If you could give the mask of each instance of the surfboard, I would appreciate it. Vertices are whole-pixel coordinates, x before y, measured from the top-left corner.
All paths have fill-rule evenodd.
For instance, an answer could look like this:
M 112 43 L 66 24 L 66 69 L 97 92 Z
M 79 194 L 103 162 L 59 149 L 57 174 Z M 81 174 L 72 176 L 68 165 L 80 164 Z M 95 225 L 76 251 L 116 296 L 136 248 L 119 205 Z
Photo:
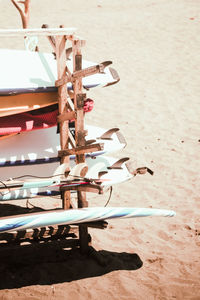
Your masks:
M 22 133 L 0 140 L 0 180 L 5 180 L 9 178 L 27 174 L 46 176 L 51 176 L 60 163 L 59 164 L 58 152 L 60 149 L 60 141 L 56 126 L 49 128 Z M 88 141 L 93 141 L 104 144 L 104 150 L 86 154 L 87 157 L 93 157 L 107 153 L 118 151 L 122 149 L 126 146 L 126 142 L 123 136 L 120 132 L 118 128 L 115 128 L 108 130 L 99 127 L 86 125 L 85 128 L 88 132 L 86 139 Z M 71 161 L 75 159 L 74 155 L 70 156 Z M 71 128 L 73 134 L 73 127 L 72 129 Z
M 52 196 L 60 194 L 60 190 L 74 190 L 74 186 L 86 185 L 90 183 L 96 183 L 103 187 L 107 187 L 124 182 L 134 177 L 129 171 L 126 162 L 129 158 L 124 158 L 119 160 L 115 158 L 111 157 L 103 156 L 99 156 L 95 159 L 87 158 L 84 165 L 87 166 L 88 170 L 85 177 L 80 176 L 80 173 L 77 177 L 77 172 L 79 165 L 75 165 L 74 160 L 71 164 L 72 170 L 76 169 L 75 173 L 71 172 L 66 179 L 63 176 L 64 171 L 60 171 L 61 174 L 57 171 L 53 173 L 51 177 L 47 178 L 41 178 L 39 172 L 36 178 L 31 178 L 31 176 L 25 176 L 29 179 L 22 180 L 24 177 L 13 180 L 9 181 L 0 181 L 0 201 L 23 199 L 33 198 L 39 196 Z M 97 185 L 91 186 L 89 187 L 98 190 L 94 192 L 101 192 Z M 58 170 L 63 167 L 58 165 Z
M 2 136 L 13 134 L 41 129 L 50 127 L 58 125 L 57 124 L 58 108 L 58 104 L 53 104 L 55 105 L 46 106 L 45 108 L 41 108 L 36 110 L 28 111 L 20 113 L 2 117 L 0 117 L 0 138 L 1 140 Z
M 19 113 L 39 108 L 52 104 L 57 103 L 57 89 L 55 86 L 55 82 L 57 79 L 57 64 L 53 54 L 49 53 L 35 52 L 23 50 L 5 49 L 0 49 L 0 64 L 1 68 L 0 79 L 0 117 L 3 116 Z M 116 70 L 106 65 L 103 72 L 94 74 L 83 78 L 82 80 L 84 89 L 89 89 L 99 86 L 104 87 L 119 82 L 119 76 L 116 71 Z M 90 67 L 99 65 L 93 62 L 83 60 L 82 69 L 86 69 Z M 67 61 L 67 66 L 72 73 L 73 68 L 73 63 L 71 57 Z M 72 88 L 72 83 L 68 82 L 67 86 L 70 91 Z
M 58 109 L 58 104 L 54 104 L 48 106 L 30 111 L 25 112 L 11 115 L 2 117 L 0 117 L 0 138 L 3 136 L 22 132 L 27 131 L 31 131 L 49 127 L 56 126 L 57 126 L 57 119 L 59 114 Z M 89 112 L 93 109 L 94 103 L 93 99 L 87 98 L 84 102 L 84 106 L 83 108 L 85 113 Z M 69 122 L 72 123 L 73 119 Z
M 30 111 L 31 110 L 36 110 L 40 108 L 46 107 L 46 106 L 55 104 L 57 103 L 58 95 L 56 91 L 51 91 L 53 92 L 44 92 L 40 93 L 35 92 L 31 93 L 23 93 L 17 94 L 1 95 L 0 93 L 0 117 L 7 117 L 13 115 L 19 114 Z
M 146 208 L 119 207 L 93 207 L 91 208 L 87 208 L 64 210 L 56 210 L 47 212 L 33 213 L 25 215 L 20 215 L 9 217 L 5 217 L 0 219 L 0 232 L 19 231 L 40 227 L 58 225 L 66 225 L 79 224 L 87 222 L 91 222 L 104 220 L 115 219 L 120 219 L 141 217 L 154 216 L 170 217 L 175 216 L 175 212 L 171 210 L 160 209 Z

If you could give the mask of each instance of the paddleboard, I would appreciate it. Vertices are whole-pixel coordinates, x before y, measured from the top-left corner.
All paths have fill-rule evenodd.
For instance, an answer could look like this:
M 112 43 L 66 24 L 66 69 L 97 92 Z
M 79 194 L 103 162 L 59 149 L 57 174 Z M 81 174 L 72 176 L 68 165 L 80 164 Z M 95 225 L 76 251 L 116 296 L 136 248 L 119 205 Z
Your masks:
M 0 180 L 4 180 L 15 177 L 19 175 L 31 174 L 32 175 L 51 176 L 60 163 L 59 164 L 58 152 L 60 149 L 60 138 L 56 127 L 49 128 L 22 133 L 0 140 Z M 85 125 L 85 129 L 89 132 L 86 138 L 87 141 L 94 140 L 95 142 L 104 144 L 104 150 L 86 154 L 87 157 L 93 157 L 107 153 L 122 150 L 126 145 L 125 140 L 117 127 L 108 131 L 106 129 L 94 126 Z M 75 159 L 74 155 L 70 156 L 71 161 Z M 73 128 L 71 128 L 72 132 L 73 134 Z
M 157 216 L 170 217 L 175 216 L 175 212 L 170 210 L 147 208 L 118 207 L 94 207 L 92 208 L 86 208 L 55 211 L 37 213 L 33 213 L 25 215 L 20 215 L 9 217 L 5 217 L 0 219 L 0 232 L 19 231 L 40 227 L 58 225 L 62 225 L 81 224 L 81 223 L 98 221 L 112 219 L 120 219 L 142 217 L 153 216 Z
M 17 179 L 9 181 L 0 181 L 0 201 L 23 199 L 33 198 L 39 196 L 52 196 L 60 194 L 60 189 L 70 188 L 72 191 L 75 186 L 78 186 L 90 183 L 98 183 L 102 187 L 107 187 L 124 182 L 131 179 L 134 176 L 130 173 L 126 163 L 129 158 L 124 158 L 119 160 L 115 158 L 111 157 L 103 156 L 99 156 L 94 159 L 87 158 L 84 166 L 88 166 L 88 171 L 83 179 L 79 174 L 71 172 L 67 178 L 63 178 L 63 174 L 66 168 L 58 175 L 59 171 L 54 172 L 52 176 L 48 178 L 40 178 L 39 172 L 37 178 L 38 179 L 29 177 L 29 179 L 20 181 L 19 176 Z M 74 160 L 71 164 L 72 170 L 78 170 L 79 165 L 75 165 Z M 59 169 L 62 168 L 62 165 L 57 168 Z M 81 172 L 81 169 L 78 171 Z
M 0 77 L 0 116 L 4 116 L 23 112 L 52 104 L 57 103 L 57 89 L 55 86 L 55 82 L 57 79 L 57 63 L 52 53 L 33 52 L 24 50 L 0 49 L 0 64 L 1 68 Z M 103 73 L 98 73 L 82 78 L 83 86 L 86 89 L 93 88 L 99 86 L 103 87 L 119 82 L 119 77 L 116 71 L 113 68 L 106 66 Z M 97 65 L 96 63 L 83 60 L 82 65 L 82 69 Z M 73 63 L 71 57 L 67 61 L 67 66 L 72 73 L 73 68 Z M 72 89 L 72 83 L 68 82 L 67 85 L 68 89 Z

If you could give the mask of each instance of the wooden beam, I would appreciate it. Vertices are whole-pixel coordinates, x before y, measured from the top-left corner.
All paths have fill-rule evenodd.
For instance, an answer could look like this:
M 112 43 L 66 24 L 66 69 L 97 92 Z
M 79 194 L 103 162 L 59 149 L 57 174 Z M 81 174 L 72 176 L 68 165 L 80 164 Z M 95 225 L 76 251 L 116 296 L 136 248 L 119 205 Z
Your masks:
M 66 40 L 65 36 L 61 35 L 63 36 L 55 36 L 55 47 L 56 55 L 57 67 L 58 79 L 62 78 L 65 73 L 66 63 L 66 59 L 65 48 Z M 66 105 L 68 102 L 68 95 L 67 86 L 65 85 L 61 85 L 63 86 L 58 87 L 58 98 L 59 114 L 62 115 L 66 113 Z M 69 134 L 68 136 L 69 131 L 68 120 L 65 120 L 60 123 L 59 122 L 60 130 L 60 140 L 61 150 L 63 150 L 67 147 L 68 149 L 69 141 Z M 62 205 L 64 209 L 69 209 L 70 207 L 70 203 L 71 195 L 70 191 L 66 191 L 62 193 L 61 192 L 62 201 Z M 66 170 L 67 173 L 69 170 L 69 157 L 61 157 L 61 163 L 67 163 L 68 167 Z M 41 29 L 42 31 L 46 31 L 48 29 Z M 63 27 L 58 30 L 63 30 Z
M 77 112 L 77 118 L 75 121 L 75 127 L 76 137 L 75 135 L 76 142 L 76 146 L 79 147 L 85 146 L 85 138 L 84 133 L 85 135 L 84 126 L 84 115 L 83 106 L 82 109 L 77 109 L 77 99 L 78 97 L 80 101 L 80 96 L 77 96 L 83 93 L 82 92 L 82 78 L 78 78 L 73 81 L 74 99 L 74 105 L 75 109 Z M 79 40 L 73 40 L 72 44 L 73 56 L 73 73 L 82 69 L 82 59 L 81 50 L 82 42 Z M 88 236 L 88 228 L 89 227 L 80 225 L 79 227 L 79 231 L 80 247 L 82 253 L 88 253 L 89 249 Z M 77 193 L 78 201 L 78 208 L 87 207 L 88 203 L 86 199 L 86 194 L 84 190 L 80 191 L 80 189 Z M 81 155 L 76 155 L 76 163 L 80 163 L 85 162 L 85 154 L 79 154 Z M 84 97 L 84 95 L 81 96 Z
M 87 153 L 91 153 L 95 151 L 99 151 L 104 149 L 104 144 L 102 143 L 98 143 L 89 145 L 84 146 L 80 146 L 72 149 L 66 149 L 58 151 L 58 156 L 60 157 L 72 155 L 81 155 Z
M 66 43 L 64 36 L 59 37 L 57 35 L 55 38 L 56 45 L 56 49 L 57 65 L 58 78 L 62 78 L 63 74 L 65 74 L 66 59 L 65 52 L 65 41 Z M 59 114 L 61 115 L 65 113 L 66 113 L 66 105 L 68 101 L 67 96 L 67 89 L 66 85 L 63 85 L 58 88 L 58 94 Z M 68 144 L 68 121 L 64 121 L 60 123 L 60 140 L 61 150 L 64 150 Z M 65 162 L 69 162 L 69 160 L 65 159 L 66 160 L 61 162 L 61 163 Z
M 82 78 L 93 75 L 99 73 L 104 73 L 104 71 L 105 67 L 106 67 L 112 63 L 111 61 L 108 61 L 101 63 L 97 65 L 93 66 L 80 70 L 78 70 L 72 73 L 71 76 L 69 76 L 65 75 L 64 77 L 59 80 L 58 79 L 55 83 L 56 88 L 57 87 L 68 82 L 73 82 L 75 79 Z
M 98 221 L 94 222 L 82 223 L 82 226 L 85 226 L 99 229 L 103 229 L 107 228 L 108 224 L 108 222 L 104 221 Z
M 70 120 L 76 119 L 76 112 L 72 111 L 70 112 L 65 112 L 57 116 L 57 122 L 60 123 L 61 123 L 67 120 L 69 121 Z
M 113 63 L 110 61 L 106 61 L 104 62 L 103 62 L 94 66 L 89 67 L 84 69 L 75 71 L 72 75 L 74 79 L 82 77 L 82 78 L 85 77 L 93 75 L 97 73 L 104 73 L 104 69 L 109 65 Z
M 80 200 L 80 197 L 83 193 L 81 192 L 90 192 L 94 193 L 103 194 L 103 187 L 97 184 L 93 184 L 88 183 L 84 184 L 83 184 L 75 186 L 67 186 L 69 185 L 64 186 L 64 185 L 60 187 L 61 192 L 70 191 L 74 190 L 75 191 L 79 192 L 80 194 L 78 198 L 78 204 L 83 206 L 82 207 L 88 207 L 88 205 L 87 201 L 83 200 L 86 198 L 84 198 Z M 84 206 L 83 204 L 84 202 Z M 79 202 L 80 201 L 80 204 Z M 80 206 L 79 207 L 80 209 Z

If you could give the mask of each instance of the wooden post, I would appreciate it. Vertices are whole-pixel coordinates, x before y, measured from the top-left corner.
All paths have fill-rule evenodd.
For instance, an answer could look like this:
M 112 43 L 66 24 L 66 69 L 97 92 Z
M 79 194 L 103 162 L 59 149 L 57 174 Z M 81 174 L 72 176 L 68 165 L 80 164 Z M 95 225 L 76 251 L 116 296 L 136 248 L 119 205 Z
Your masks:
M 75 121 L 75 127 L 76 137 L 75 135 L 76 142 L 76 146 L 85 146 L 85 142 L 84 119 L 84 112 L 83 108 L 84 104 L 85 94 L 82 93 L 82 78 L 78 78 L 76 79 L 75 79 L 73 87 L 74 91 L 74 105 L 76 110 L 77 116 L 76 120 Z M 82 69 L 81 41 L 79 40 L 74 40 L 73 43 L 72 47 L 73 51 L 73 66 L 74 72 Z M 88 250 L 88 228 L 89 227 L 80 225 L 79 228 L 79 235 L 81 251 L 85 254 Z M 78 200 L 78 207 L 80 208 L 87 207 L 88 203 L 86 199 L 86 193 L 84 192 L 79 192 L 78 190 L 77 194 Z M 85 155 L 83 154 L 79 154 L 77 155 L 76 156 L 76 163 L 80 163 L 85 162 Z
M 56 36 L 55 39 L 55 48 L 57 61 L 57 65 L 58 79 L 60 79 L 65 75 L 66 65 L 66 55 L 65 51 L 66 37 L 64 36 Z M 67 88 L 66 84 L 64 84 L 58 87 L 58 95 L 59 111 L 59 115 L 66 113 L 67 101 L 67 94 L 68 96 Z M 60 140 L 61 150 L 68 148 L 68 133 L 69 127 L 68 125 L 69 121 L 65 120 L 59 123 L 60 135 Z M 65 209 L 69 209 L 70 207 L 70 191 L 66 191 L 61 193 L 61 195 L 63 203 L 63 208 Z M 68 163 L 68 169 L 65 171 L 69 171 L 69 156 L 65 156 L 61 157 L 61 163 Z
M 60 37 L 56 36 L 55 40 L 56 48 L 56 53 L 58 73 L 58 83 L 60 79 L 61 85 L 58 86 L 59 108 L 59 117 L 58 117 L 60 129 L 60 137 L 61 151 L 67 149 L 68 149 L 69 139 L 69 135 L 68 131 L 69 127 L 68 120 L 66 117 L 68 100 L 67 99 L 68 92 L 65 80 L 61 80 L 66 77 L 66 48 L 65 50 L 66 36 Z M 83 147 L 86 145 L 85 141 L 84 118 L 84 100 L 86 97 L 86 95 L 82 93 L 82 77 L 77 76 L 73 81 L 73 88 L 74 92 L 73 95 L 75 115 L 75 147 Z M 82 69 L 82 63 L 81 46 L 82 40 L 73 38 L 72 41 L 73 65 L 73 72 L 78 71 Z M 79 225 L 79 236 L 81 251 L 85 254 L 88 250 L 88 226 Z M 86 207 L 89 205 L 86 199 L 86 192 L 81 191 L 77 191 L 78 205 L 79 208 Z M 64 209 L 68 209 L 70 206 L 70 191 L 62 191 L 63 207 Z M 76 156 L 76 164 L 85 162 L 85 154 L 77 153 Z M 69 156 L 61 156 L 61 163 L 67 162 L 69 166 Z

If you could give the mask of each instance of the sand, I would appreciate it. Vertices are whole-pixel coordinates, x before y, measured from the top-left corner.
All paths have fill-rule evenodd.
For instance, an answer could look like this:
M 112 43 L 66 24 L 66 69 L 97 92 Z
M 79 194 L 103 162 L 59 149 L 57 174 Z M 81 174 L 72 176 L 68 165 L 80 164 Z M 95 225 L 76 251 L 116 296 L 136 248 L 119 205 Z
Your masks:
M 111 60 L 121 79 L 118 84 L 107 88 L 95 89 L 86 94 L 95 101 L 95 108 L 86 117 L 86 123 L 109 128 L 118 126 L 127 140 L 127 147 L 117 157 L 128 156 L 135 167 L 147 166 L 154 171 L 154 176 L 146 175 L 136 177 L 132 180 L 115 187 L 109 206 L 129 206 L 162 208 L 176 210 L 177 216 L 172 218 L 145 218 L 125 220 L 111 220 L 106 230 L 90 229 L 93 247 L 100 252 L 107 262 L 105 266 L 101 266 L 92 259 L 74 252 L 49 249 L 46 257 L 44 248 L 40 250 L 28 249 L 25 253 L 13 251 L 9 259 L 1 259 L 0 299 L 6 300 L 13 299 L 27 300 L 46 299 L 109 299 L 143 300 L 160 299 L 200 299 L 200 218 L 199 175 L 200 119 L 199 98 L 200 94 L 199 75 L 200 58 L 199 54 L 200 3 L 196 0 L 142 0 L 99 0 L 75 1 L 32 0 L 30 27 L 40 27 L 44 22 L 53 27 L 63 24 L 67 27 L 76 27 L 78 35 L 86 39 L 86 45 L 83 51 L 84 58 L 99 62 L 106 60 Z M 18 13 L 10 1 L 0 0 L 1 8 L 0 28 L 21 28 L 21 23 Z M 0 48 L 23 48 L 23 41 L 12 38 L 0 38 Z M 105 205 L 106 195 L 101 198 L 97 197 L 90 201 L 89 205 Z M 52 51 L 47 41 L 41 38 L 40 44 L 43 51 Z M 48 207 L 50 199 L 44 203 Z

